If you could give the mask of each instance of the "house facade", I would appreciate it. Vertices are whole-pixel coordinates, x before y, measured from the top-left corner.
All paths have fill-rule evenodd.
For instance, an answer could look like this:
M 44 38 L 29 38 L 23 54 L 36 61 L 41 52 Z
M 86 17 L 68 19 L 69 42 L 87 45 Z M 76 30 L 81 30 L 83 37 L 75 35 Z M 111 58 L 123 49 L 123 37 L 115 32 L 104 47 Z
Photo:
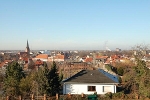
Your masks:
M 88 94 L 92 94 L 96 92 L 98 94 L 104 94 L 108 92 L 115 93 L 116 93 L 116 86 L 119 82 L 118 83 L 118 79 L 117 77 L 112 75 L 112 76 L 106 72 L 102 72 L 101 70 L 83 70 L 73 76 L 69 78 L 64 81 L 63 82 L 63 94 L 83 94 L 81 93 Z
M 116 85 L 114 84 L 107 84 L 93 83 L 81 83 L 83 84 L 79 83 L 81 84 L 77 83 L 65 83 L 63 87 L 63 94 L 70 94 L 68 93 L 73 94 L 83 94 L 81 93 L 88 94 L 95 94 L 93 93 L 97 92 L 97 94 L 104 94 L 108 92 L 115 93 L 116 93 Z

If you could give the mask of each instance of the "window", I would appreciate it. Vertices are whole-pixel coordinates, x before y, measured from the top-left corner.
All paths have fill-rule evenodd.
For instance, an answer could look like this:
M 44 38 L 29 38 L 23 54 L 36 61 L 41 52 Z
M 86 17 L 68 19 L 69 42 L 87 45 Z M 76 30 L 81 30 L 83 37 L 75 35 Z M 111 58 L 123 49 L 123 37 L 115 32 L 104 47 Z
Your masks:
M 112 92 L 112 90 L 111 86 L 103 86 L 103 92 Z
M 88 91 L 96 91 L 96 86 L 88 86 Z

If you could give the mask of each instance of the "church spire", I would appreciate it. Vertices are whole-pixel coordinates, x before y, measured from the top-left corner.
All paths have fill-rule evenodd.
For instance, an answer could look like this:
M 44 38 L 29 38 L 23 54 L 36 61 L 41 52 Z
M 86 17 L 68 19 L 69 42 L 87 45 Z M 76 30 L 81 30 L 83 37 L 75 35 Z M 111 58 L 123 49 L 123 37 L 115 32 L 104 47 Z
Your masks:
M 27 41 L 27 48 L 29 48 L 28 39 Z
M 29 54 L 30 54 L 30 50 L 28 40 L 27 41 L 27 45 L 25 51 L 26 52 Z

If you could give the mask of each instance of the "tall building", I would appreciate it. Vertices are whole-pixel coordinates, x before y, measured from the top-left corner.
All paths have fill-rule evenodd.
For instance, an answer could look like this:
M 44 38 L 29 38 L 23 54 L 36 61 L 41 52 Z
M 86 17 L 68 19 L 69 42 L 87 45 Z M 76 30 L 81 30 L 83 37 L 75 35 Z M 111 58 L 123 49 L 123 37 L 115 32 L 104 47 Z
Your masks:
M 27 42 L 26 48 L 24 52 L 20 52 L 18 53 L 20 56 L 20 63 L 24 62 L 25 64 L 28 63 L 29 63 L 30 55 L 30 50 L 28 42 L 28 39 Z
M 29 58 L 30 54 L 30 50 L 28 40 L 27 41 L 27 45 L 25 51 L 26 52 L 27 52 Z

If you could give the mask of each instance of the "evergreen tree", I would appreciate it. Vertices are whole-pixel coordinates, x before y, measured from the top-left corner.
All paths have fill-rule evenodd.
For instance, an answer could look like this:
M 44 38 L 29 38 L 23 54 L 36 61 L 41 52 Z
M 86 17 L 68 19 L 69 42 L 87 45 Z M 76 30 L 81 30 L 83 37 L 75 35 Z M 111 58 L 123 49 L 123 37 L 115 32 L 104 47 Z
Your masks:
M 60 88 L 61 84 L 61 82 L 63 77 L 62 74 L 60 78 L 59 75 L 56 64 L 57 63 L 53 62 L 51 69 L 48 75 L 48 77 L 50 80 L 49 79 L 50 89 L 50 95 L 56 95 L 54 94 L 59 93 Z
M 20 95 L 20 90 L 19 86 L 20 84 L 20 80 L 25 77 L 25 75 L 21 66 L 16 62 L 13 62 L 9 64 L 6 68 L 6 72 L 4 82 L 4 90 L 6 94 L 7 95 L 16 96 Z
M 59 75 L 56 64 L 54 61 L 51 67 L 51 69 L 48 69 L 47 65 L 45 62 L 43 68 L 40 68 L 38 72 L 37 72 L 36 87 L 37 89 L 38 87 L 38 90 L 39 94 L 44 95 L 42 94 L 52 95 L 50 96 L 54 95 L 59 92 L 61 84 L 60 84 L 62 80 L 63 76 L 62 73 L 59 78 Z
M 35 72 L 36 71 L 32 71 L 29 73 L 28 74 L 26 77 L 21 79 L 20 86 L 20 91 L 23 97 L 24 96 L 29 96 L 33 91 L 35 87 L 34 83 L 35 81 L 34 80 L 36 76 L 34 75 L 36 75 Z
M 38 89 L 39 94 L 43 95 L 44 94 L 49 94 L 50 90 L 49 92 L 50 88 L 50 86 L 48 82 L 50 79 L 48 78 L 49 70 L 46 63 L 45 62 L 43 68 L 40 68 L 37 73 L 36 86 Z

